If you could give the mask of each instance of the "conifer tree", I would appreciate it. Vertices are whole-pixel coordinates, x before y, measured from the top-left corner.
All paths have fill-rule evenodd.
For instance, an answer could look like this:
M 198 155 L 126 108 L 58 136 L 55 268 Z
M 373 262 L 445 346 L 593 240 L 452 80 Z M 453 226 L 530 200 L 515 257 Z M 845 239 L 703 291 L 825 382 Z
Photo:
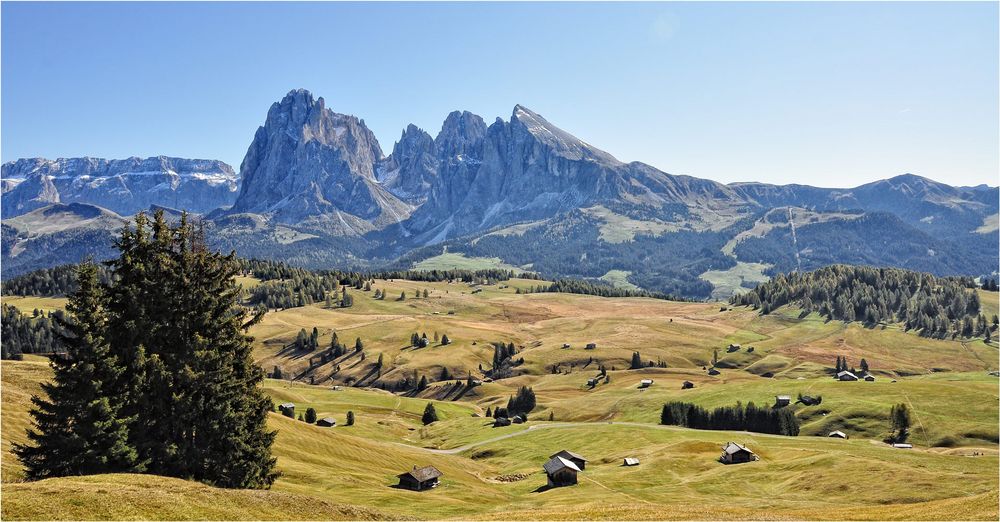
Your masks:
M 313 424 L 317 421 L 317 414 L 315 408 L 309 407 L 311 408 L 307 408 L 304 419 L 306 423 Z
M 363 350 L 363 344 L 359 336 L 357 339 L 356 337 L 355 348 L 355 352 L 359 352 Z
M 348 411 L 346 417 L 346 425 L 349 426 L 353 426 L 355 422 L 355 415 L 353 411 Z
M 62 328 L 56 339 L 65 347 L 65 355 L 53 357 L 50 361 L 54 374 L 52 381 L 40 384 L 47 398 L 32 396 L 34 429 L 28 431 L 29 445 L 14 444 L 13 451 L 25 466 L 27 477 L 31 480 L 62 476 L 101 473 L 142 471 L 143 467 L 134 448 L 128 444 L 128 419 L 121 418 L 122 398 L 110 394 L 112 387 L 124 370 L 112 354 L 105 338 L 106 318 L 103 308 L 103 294 L 98 281 L 96 266 L 88 261 L 79 267 L 77 290 L 71 295 L 66 309 L 71 318 L 57 320 Z
M 159 211 L 151 224 L 140 212 L 134 227 L 125 227 L 116 245 L 121 254 L 109 264 L 115 276 L 108 297 L 109 343 L 125 369 L 114 393 L 128 401 L 122 418 L 136 417 L 130 428 L 130 439 L 150 473 L 194 479 L 222 487 L 269 487 L 277 476 L 270 450 L 275 434 L 266 430 L 266 416 L 273 404 L 259 387 L 264 374 L 252 359 L 252 340 L 245 331 L 263 316 L 260 312 L 251 317 L 238 303 L 240 288 L 233 277 L 240 272 L 235 256 L 210 252 L 205 248 L 203 235 L 183 217 L 178 225 L 171 227 Z
M 430 424 L 439 420 L 435 409 L 432 403 L 428 403 L 423 413 L 422 417 L 422 421 L 424 425 Z
M 441 344 L 444 345 L 448 345 L 452 342 L 451 341 L 446 334 L 443 334 L 441 340 Z

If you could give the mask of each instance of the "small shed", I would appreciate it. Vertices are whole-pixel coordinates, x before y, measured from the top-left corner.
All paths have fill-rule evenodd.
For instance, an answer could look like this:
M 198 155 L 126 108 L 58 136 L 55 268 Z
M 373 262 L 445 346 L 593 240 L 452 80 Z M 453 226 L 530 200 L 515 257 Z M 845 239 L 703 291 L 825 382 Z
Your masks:
M 640 381 L 640 383 L 639 387 L 642 388 L 646 388 L 650 387 L 653 383 L 654 381 L 651 379 L 644 379 Z
M 734 442 L 728 442 L 725 446 L 721 447 L 723 451 L 719 461 L 725 464 L 744 463 L 759 460 L 759 457 L 745 446 Z
M 559 456 L 554 456 L 542 466 L 546 474 L 548 487 L 568 486 L 577 484 L 577 473 L 582 470 L 570 460 Z
M 336 426 L 336 420 L 331 417 L 324 417 L 326 418 L 319 419 L 316 423 L 317 426 L 324 427 L 332 427 Z
M 787 395 L 776 395 L 775 398 L 775 405 L 778 407 L 788 406 L 791 402 L 791 396 Z
M 494 419 L 493 427 L 501 427 L 510 426 L 512 423 L 510 419 L 505 417 L 498 417 Z
M 847 434 L 841 431 L 837 430 L 829 433 L 829 437 L 845 439 L 849 438 Z
M 719 375 L 720 373 L 717 369 L 713 367 L 708 370 L 708 375 Z
M 280 412 L 287 416 L 294 417 L 295 403 L 285 403 L 279 404 L 278 408 Z
M 733 343 L 735 344 L 730 344 L 727 350 L 727 352 L 733 352 L 737 351 L 741 349 L 741 345 L 737 344 Z
M 559 452 L 550 456 L 550 458 L 560 457 L 566 459 L 570 461 L 580 470 L 584 470 L 586 465 L 587 459 L 576 453 L 567 450 L 563 450 Z
M 845 370 L 840 372 L 836 376 L 838 380 L 843 381 L 857 381 L 858 377 L 853 373 L 849 371 Z
M 630 457 L 626 457 L 628 458 L 624 458 L 623 466 L 635 466 L 639 465 L 640 462 L 638 458 Z
M 585 348 L 585 349 L 590 350 L 596 349 L 597 347 L 596 343 L 588 343 Z
M 565 348 L 570 348 L 570 344 L 568 343 L 563 343 L 562 346 L 562 348 L 567 349 Z
M 869 374 L 868 374 L 864 376 L 864 381 L 870 382 L 874 382 L 876 379 L 873 375 Z
M 587 385 L 591 387 L 593 387 L 597 385 L 599 379 L 595 377 L 596 378 L 589 378 L 587 381 Z
M 442 473 L 433 466 L 427 466 L 418 468 L 415 465 L 412 470 L 398 475 L 400 487 L 416 491 L 421 491 L 437 487 Z
M 694 387 L 694 383 L 693 383 L 689 381 L 684 381 L 682 384 L 682 389 L 690 389 Z
M 906 443 L 895 443 L 891 445 L 895 448 L 902 449 L 912 449 L 912 444 Z

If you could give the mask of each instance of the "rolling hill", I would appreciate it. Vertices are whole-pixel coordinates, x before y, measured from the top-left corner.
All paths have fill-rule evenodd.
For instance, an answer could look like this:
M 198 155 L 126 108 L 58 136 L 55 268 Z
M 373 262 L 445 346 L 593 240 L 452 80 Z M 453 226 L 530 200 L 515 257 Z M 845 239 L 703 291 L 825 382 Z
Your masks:
M 323 303 L 271 312 L 251 331 L 257 339 L 255 357 L 266 370 L 280 365 L 285 379 L 268 379 L 264 387 L 275 402 L 294 402 L 298 414 L 310 407 L 337 420 L 338 427 L 322 428 L 272 413 L 268 424 L 279 431 L 274 449 L 282 475 L 269 492 L 222 492 L 172 479 L 153 491 L 147 477 L 105 476 L 18 483 L 19 467 L 9 454 L 9 442 L 23 440 L 29 398 L 49 371 L 38 358 L 3 362 L 3 477 L 4 519 L 106 518 L 242 518 L 675 519 L 923 519 L 956 518 L 985 520 L 997 518 L 998 418 L 995 371 L 998 351 L 996 342 L 927 339 L 886 324 L 872 328 L 800 314 L 788 306 L 764 317 L 747 308 L 635 298 L 605 298 L 571 294 L 519 293 L 538 281 L 515 279 L 495 286 L 378 279 L 373 286 L 391 296 L 428 289 L 428 298 L 375 300 L 370 292 L 355 291 L 354 307 L 328 310 Z M 803 429 L 798 437 L 687 429 L 657 424 L 662 403 L 678 399 L 709 407 L 744 403 L 771 404 L 776 394 L 823 396 L 819 406 L 791 405 Z M 348 344 L 361 337 L 365 355 L 310 368 L 309 353 L 287 349 L 301 328 L 320 330 L 322 347 L 333 329 Z M 591 459 L 577 487 L 546 489 L 541 465 L 549 455 L 566 447 Z M 526 423 L 494 428 L 483 412 L 501 405 L 522 385 L 534 388 L 538 404 Z M 899 450 L 884 444 L 889 406 L 903 402 L 913 408 L 912 450 Z M 492 364 L 492 341 L 514 342 L 525 362 L 514 367 L 513 376 L 488 382 L 478 368 Z M 440 487 L 419 494 L 394 488 L 395 475 L 416 465 L 434 465 L 445 474 Z M 877 382 L 837 382 L 829 376 L 835 355 L 845 355 L 852 365 L 866 358 Z M 716 462 L 722 443 L 732 440 L 748 444 L 762 460 L 727 467 Z M 426 390 L 393 393 L 373 387 L 416 374 L 429 377 Z M 454 344 L 407 348 L 411 332 L 447 333 Z M 627 370 L 633 350 L 647 360 L 666 362 L 667 366 Z M 434 402 L 441 420 L 424 427 L 419 417 L 426 403 Z M 380 354 L 387 363 L 379 376 L 355 387 Z M 587 387 L 600 364 L 608 368 L 609 382 Z M 981 292 L 986 313 L 996 313 L 996 293 Z M 717 348 L 719 376 L 704 371 Z M 825 437 L 835 428 L 849 433 L 849 441 Z M 639 467 L 622 467 L 623 457 L 640 458 Z M 483 384 L 466 389 L 469 372 Z M 452 379 L 439 381 L 440 369 L 447 367 Z M 344 425 L 348 410 L 355 414 L 354 426 Z M 185 507 L 161 508 L 168 498 Z M 13 305 L 36 306 L 31 300 L 12 300 Z M 637 386 L 643 378 L 655 381 L 648 389 Z M 59 503 L 41 501 L 58 494 Z

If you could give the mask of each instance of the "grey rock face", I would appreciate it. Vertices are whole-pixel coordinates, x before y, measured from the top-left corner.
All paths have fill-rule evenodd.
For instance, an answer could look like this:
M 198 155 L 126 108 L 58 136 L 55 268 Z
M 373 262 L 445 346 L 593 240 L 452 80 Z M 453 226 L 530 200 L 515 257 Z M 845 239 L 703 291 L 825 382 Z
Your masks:
M 270 108 L 264 126 L 259 128 L 241 165 L 242 188 L 230 213 L 253 213 L 266 215 L 278 222 L 300 224 L 304 222 L 332 233 L 358 234 L 406 219 L 411 209 L 378 183 L 375 176 L 375 167 L 384 157 L 372 132 L 356 117 L 336 113 L 326 108 L 323 98 L 314 99 L 310 92 L 299 89 L 291 92 Z
M 18 216 L 53 203 L 84 203 L 97 205 L 123 215 L 133 214 L 154 204 L 199 213 L 231 204 L 235 198 L 238 185 L 237 176 L 230 166 L 220 161 L 175 158 L 160 156 L 143 159 L 134 157 L 120 160 L 110 160 L 86 157 L 51 160 L 40 158 L 22 159 L 4 164 L 0 176 L 3 180 L 2 205 L 2 217 Z
M 393 194 L 406 202 L 419 205 L 426 200 L 431 188 L 437 181 L 439 165 L 434 141 L 428 133 L 411 124 L 405 130 L 388 158 L 377 167 L 378 182 Z

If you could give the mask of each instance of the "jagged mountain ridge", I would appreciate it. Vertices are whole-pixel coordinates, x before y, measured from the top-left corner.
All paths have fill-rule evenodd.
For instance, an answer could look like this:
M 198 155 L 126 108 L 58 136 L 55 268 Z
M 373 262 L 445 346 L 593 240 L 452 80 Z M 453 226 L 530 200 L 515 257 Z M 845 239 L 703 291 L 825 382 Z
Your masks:
M 741 269 L 741 264 L 759 263 L 775 271 L 840 261 L 915 267 L 941 274 L 995 270 L 997 187 L 954 187 L 909 174 L 849 189 L 754 183 L 725 184 L 689 176 L 672 175 L 640 162 L 626 163 L 563 130 L 528 108 L 516 105 L 508 122 L 499 118 L 490 125 L 471 112 L 450 112 L 436 136 L 410 124 L 387 156 L 362 119 L 328 110 L 324 101 L 303 90 L 294 90 L 270 108 L 240 167 L 240 190 L 231 208 L 222 208 L 205 216 L 212 244 L 248 255 L 288 260 L 310 267 L 408 266 L 414 261 L 439 254 L 443 248 L 473 256 L 496 257 L 555 276 L 599 278 L 617 271 L 637 286 L 695 297 L 706 297 L 713 287 L 705 273 Z M 796 245 L 787 225 L 773 222 L 776 208 L 795 217 L 802 241 Z M 878 248 L 876 236 L 907 237 L 905 248 Z M 817 230 L 849 237 L 832 248 Z M 19 184 L 4 179 L 5 195 Z M 969 260 L 958 259 L 955 252 L 967 252 Z M 170 208 L 172 202 L 154 201 Z
M 143 159 L 136 157 L 118 160 L 85 157 L 50 160 L 42 158 L 28 158 L 2 164 L 2 214 L 4 218 L 20 215 L 53 203 L 84 203 L 97 205 L 123 215 L 133 214 L 154 204 L 187 209 L 193 212 L 207 212 L 219 207 L 231 205 L 235 198 L 239 183 L 237 175 L 228 164 L 215 160 L 188 159 L 160 156 Z
M 336 113 L 326 108 L 324 98 L 315 99 L 307 90 L 299 89 L 291 92 L 280 101 L 271 106 L 264 124 L 257 131 L 240 168 L 243 181 L 240 192 L 228 214 L 246 213 L 261 214 L 281 224 L 304 224 L 316 229 L 342 235 L 360 235 L 390 223 L 396 223 L 409 217 L 411 207 L 394 196 L 375 179 L 376 164 L 383 160 L 383 153 L 373 133 L 357 117 Z

